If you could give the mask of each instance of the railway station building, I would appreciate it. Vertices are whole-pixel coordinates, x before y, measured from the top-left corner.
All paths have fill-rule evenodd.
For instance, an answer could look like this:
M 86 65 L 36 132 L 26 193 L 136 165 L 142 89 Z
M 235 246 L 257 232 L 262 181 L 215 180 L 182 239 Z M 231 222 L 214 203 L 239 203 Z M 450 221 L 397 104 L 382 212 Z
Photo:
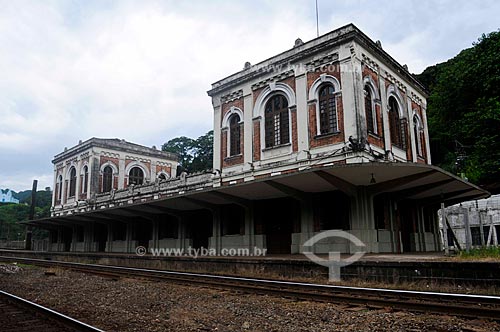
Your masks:
M 355 26 L 350 24 L 307 42 L 297 39 L 290 49 L 255 65 L 246 62 L 242 70 L 214 83 L 208 93 L 213 103 L 214 155 L 212 172 L 196 174 L 176 174 L 177 161 L 174 155 L 116 140 L 91 139 L 56 156 L 54 174 L 55 187 L 52 217 L 27 223 L 51 230 L 49 250 L 82 251 L 133 252 L 138 245 L 148 248 L 209 248 L 219 252 L 224 248 L 265 248 L 269 254 L 296 254 L 304 251 L 303 243 L 323 230 L 345 230 L 365 243 L 367 253 L 394 253 L 441 250 L 437 212 L 441 203 L 450 204 L 489 196 L 488 192 L 431 164 L 426 108 L 426 91 L 405 66 L 400 64 Z M 313 247 L 315 253 L 341 252 L 348 253 L 359 251 L 344 239 L 324 239 Z

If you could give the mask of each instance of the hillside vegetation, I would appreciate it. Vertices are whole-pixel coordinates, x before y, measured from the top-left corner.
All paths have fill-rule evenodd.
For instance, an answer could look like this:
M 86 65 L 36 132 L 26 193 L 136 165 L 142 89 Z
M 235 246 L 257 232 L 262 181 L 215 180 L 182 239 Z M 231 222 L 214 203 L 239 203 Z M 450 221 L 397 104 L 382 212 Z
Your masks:
M 454 173 L 464 175 L 472 182 L 478 184 L 495 193 L 500 192 L 500 32 L 498 31 L 483 36 L 470 48 L 462 51 L 455 57 L 446 62 L 429 67 L 422 73 L 415 76 L 426 86 L 430 93 L 427 110 L 432 160 L 434 164 Z

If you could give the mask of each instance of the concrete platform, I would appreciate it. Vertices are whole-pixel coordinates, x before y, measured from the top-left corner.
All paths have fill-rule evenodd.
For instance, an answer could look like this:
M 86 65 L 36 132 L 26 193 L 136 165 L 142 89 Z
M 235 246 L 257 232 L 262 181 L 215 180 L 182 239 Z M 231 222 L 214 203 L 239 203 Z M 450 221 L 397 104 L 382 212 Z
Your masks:
M 277 255 L 261 257 L 195 257 L 184 256 L 178 257 L 154 257 L 150 255 L 140 256 L 135 254 L 113 253 L 40 252 L 16 250 L 0 250 L 0 256 L 20 257 L 111 265 L 180 271 L 209 273 L 267 278 L 282 278 L 325 282 L 328 278 L 328 269 L 310 261 L 303 255 Z M 361 260 L 341 269 L 342 280 L 354 279 L 392 283 L 409 282 L 441 282 L 468 285 L 500 285 L 500 262 L 475 262 L 454 260 L 439 253 L 427 253 L 423 254 L 367 254 Z

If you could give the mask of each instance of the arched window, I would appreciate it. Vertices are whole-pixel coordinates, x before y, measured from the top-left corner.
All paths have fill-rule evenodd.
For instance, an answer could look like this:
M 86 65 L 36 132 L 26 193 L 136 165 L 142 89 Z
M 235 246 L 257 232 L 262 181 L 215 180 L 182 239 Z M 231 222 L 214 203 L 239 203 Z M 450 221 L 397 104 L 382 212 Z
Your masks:
M 62 181 L 63 183 L 62 177 L 63 176 L 59 175 L 57 181 L 57 199 L 60 200 L 62 199 Z
M 163 173 L 161 173 L 158 175 L 158 179 L 161 181 L 163 181 L 167 180 L 167 176 Z
M 74 167 L 72 167 L 70 171 L 69 190 L 68 197 L 74 197 L 76 193 L 76 168 Z
M 133 184 L 138 185 L 139 185 L 143 184 L 144 178 L 144 174 L 141 168 L 137 167 L 134 167 L 130 170 L 129 175 L 129 185 Z
M 289 133 L 289 121 L 288 100 L 282 95 L 275 95 L 266 103 L 265 110 L 265 144 L 266 148 L 272 147 L 288 143 L 290 142 Z
M 414 132 L 415 144 L 417 155 L 421 157 L 423 156 L 422 135 L 422 128 L 423 128 L 417 115 L 414 115 L 413 120 L 413 128 Z
M 112 188 L 113 178 L 113 171 L 111 167 L 110 166 L 106 166 L 103 171 L 103 177 L 102 192 L 110 192 Z
M 87 193 L 88 185 L 88 166 L 84 166 L 83 169 L 83 180 L 82 189 L 82 193 Z
M 337 111 L 335 91 L 333 84 L 327 84 L 321 88 L 319 92 L 319 105 L 320 127 L 320 134 L 334 133 L 338 131 L 337 118 Z
M 241 154 L 241 133 L 240 118 L 238 114 L 233 114 L 229 119 L 229 128 L 230 152 L 230 156 L 238 155 Z
M 402 130 L 401 125 L 401 121 L 399 113 L 399 107 L 397 101 L 392 95 L 389 99 L 389 114 L 390 128 L 391 140 L 392 144 L 400 148 L 403 148 Z
M 364 91 L 365 110 L 367 129 L 368 133 L 376 133 L 376 116 L 374 107 L 373 102 L 373 98 L 371 90 L 369 86 L 365 84 Z

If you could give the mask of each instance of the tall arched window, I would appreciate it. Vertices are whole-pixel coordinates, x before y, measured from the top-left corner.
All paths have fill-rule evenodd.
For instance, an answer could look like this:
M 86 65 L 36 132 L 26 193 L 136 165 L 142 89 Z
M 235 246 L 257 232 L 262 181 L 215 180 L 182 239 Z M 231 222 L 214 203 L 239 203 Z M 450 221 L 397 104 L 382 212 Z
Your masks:
M 337 118 L 337 111 L 335 91 L 333 84 L 327 84 L 321 88 L 319 92 L 319 101 L 320 123 L 320 134 L 324 134 L 333 133 L 338 131 Z
M 143 184 L 144 178 L 144 174 L 141 168 L 137 167 L 134 167 L 130 170 L 129 175 L 129 185 L 133 184 L 138 185 L 139 185 Z
M 59 175 L 57 181 L 57 199 L 60 200 L 62 199 L 62 181 L 63 183 L 62 177 L 63 176 Z
M 69 190 L 68 197 L 74 197 L 76 193 L 76 168 L 74 167 L 72 167 L 70 171 Z
M 110 192 L 112 188 L 113 178 L 113 171 L 111 167 L 110 166 L 106 166 L 103 171 L 103 177 L 102 192 Z
M 369 86 L 365 84 L 364 91 L 365 110 L 367 129 L 368 133 L 376 133 L 376 115 L 374 111 L 373 98 L 371 90 Z
M 288 100 L 282 95 L 275 95 L 266 103 L 265 110 L 265 143 L 266 148 L 272 147 L 288 143 L 290 142 L 289 133 L 289 119 Z
M 414 115 L 413 120 L 413 128 L 414 132 L 415 144 L 417 155 L 421 157 L 423 156 L 422 135 L 422 126 L 419 119 L 417 115 Z
M 403 148 L 402 130 L 401 125 L 401 121 L 399 113 L 399 107 L 397 101 L 392 95 L 389 99 L 389 114 L 390 128 L 391 140 L 392 144 L 398 147 Z
M 84 166 L 83 169 L 83 176 L 82 193 L 87 193 L 88 185 L 88 166 Z
M 230 156 L 238 155 L 241 154 L 241 131 L 240 118 L 238 114 L 233 114 L 229 119 L 229 128 L 230 152 Z

